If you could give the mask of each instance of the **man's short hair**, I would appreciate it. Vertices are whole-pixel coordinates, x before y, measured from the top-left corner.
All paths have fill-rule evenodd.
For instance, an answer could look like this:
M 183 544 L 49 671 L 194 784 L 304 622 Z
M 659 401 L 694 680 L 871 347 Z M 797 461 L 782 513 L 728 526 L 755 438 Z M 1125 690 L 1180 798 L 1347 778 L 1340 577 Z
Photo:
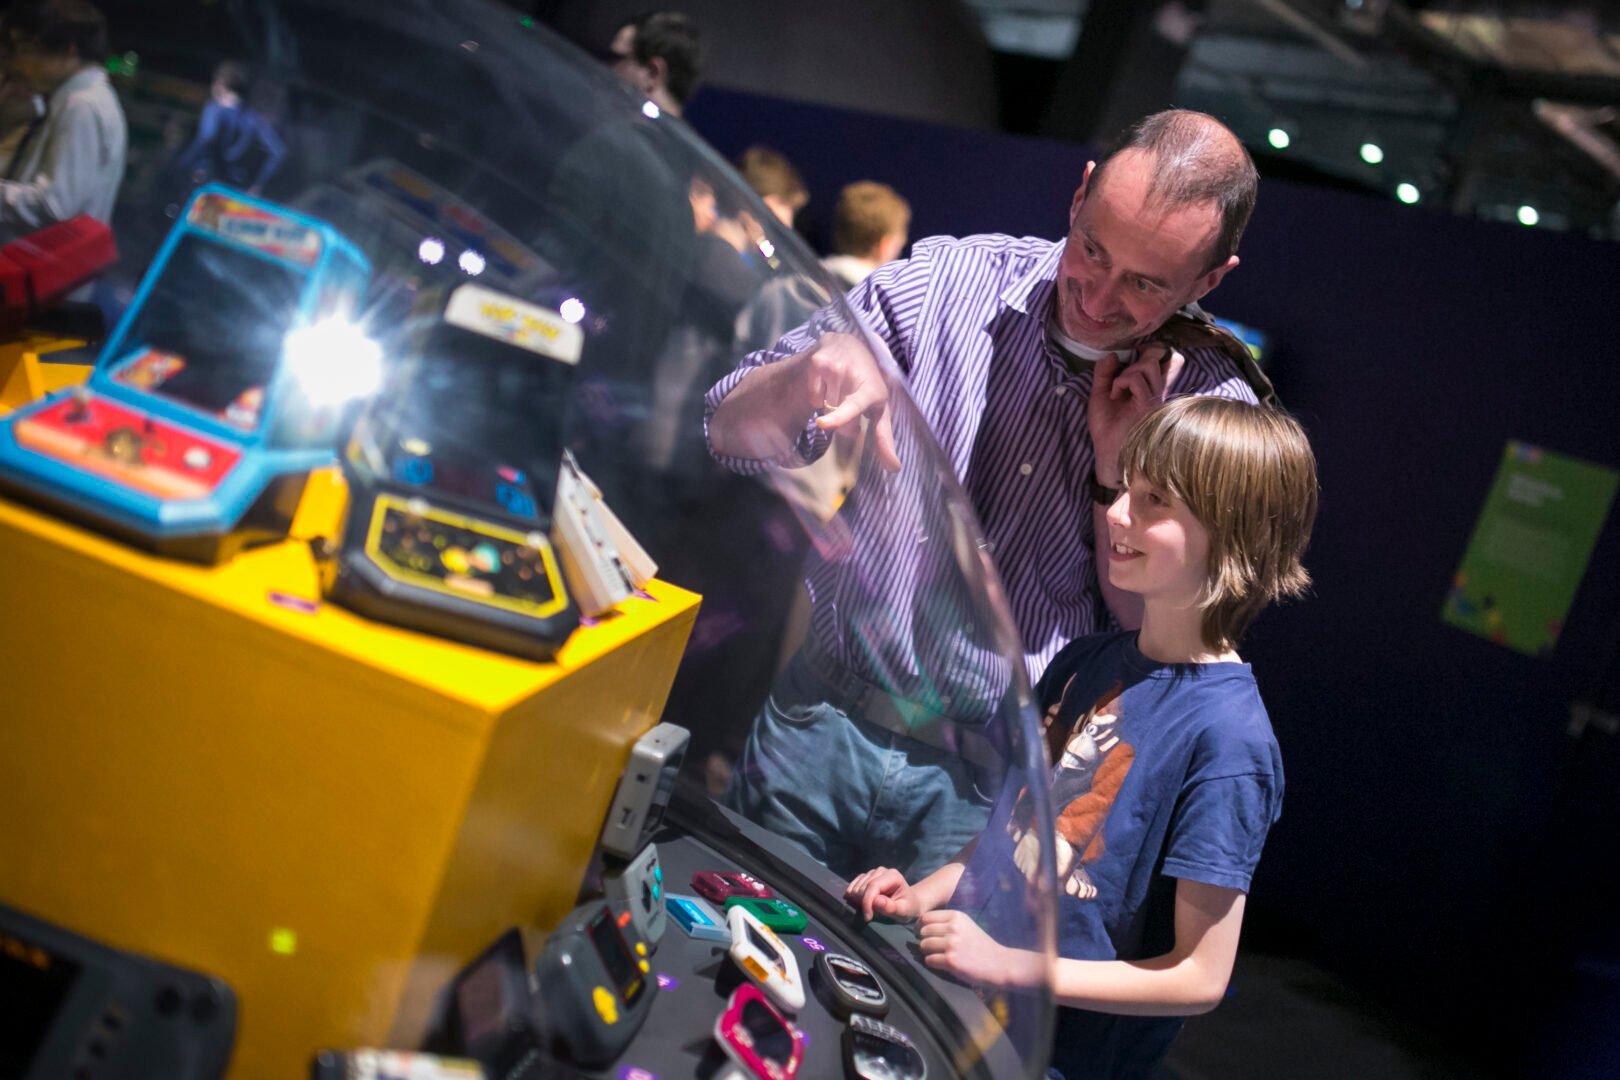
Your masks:
M 1120 458 L 1127 484 L 1145 480 L 1180 499 L 1210 535 L 1205 587 L 1199 600 L 1205 643 L 1215 649 L 1232 648 L 1267 602 L 1302 595 L 1311 581 L 1301 562 L 1317 512 L 1316 458 L 1299 423 L 1281 410 L 1227 398 L 1188 396 L 1171 400 L 1138 422 L 1129 433 Z
M 864 257 L 869 255 L 883 238 L 894 233 L 905 233 L 909 228 L 911 213 L 909 203 L 888 185 L 870 181 L 859 181 L 843 187 L 835 212 L 834 243 L 838 254 Z
M 0 20 L 0 30 L 9 41 L 15 37 L 30 39 L 52 53 L 64 53 L 73 48 L 82 62 L 102 64 L 108 56 L 107 28 L 104 15 L 96 5 L 86 0 L 18 0 Z
M 664 59 L 666 67 L 665 86 L 671 97 L 683 106 L 690 100 L 698 85 L 701 65 L 701 41 L 697 24 L 684 13 L 672 11 L 658 11 L 643 14 L 625 23 L 635 29 L 633 50 L 635 59 L 645 66 L 655 57 Z
M 1095 191 L 1109 163 L 1121 154 L 1133 150 L 1148 154 L 1155 163 L 1147 199 L 1168 209 L 1213 202 L 1219 211 L 1220 225 L 1205 271 L 1224 265 L 1237 250 L 1243 232 L 1255 206 L 1259 176 L 1248 153 L 1233 133 L 1214 117 L 1190 110 L 1172 109 L 1145 116 L 1129 130 L 1123 142 L 1096 166 L 1089 181 Z
M 800 174 L 784 155 L 765 146 L 755 145 L 746 149 L 738 160 L 738 170 L 753 191 L 762 198 L 773 196 L 795 210 L 804 206 L 809 200 L 809 193 Z

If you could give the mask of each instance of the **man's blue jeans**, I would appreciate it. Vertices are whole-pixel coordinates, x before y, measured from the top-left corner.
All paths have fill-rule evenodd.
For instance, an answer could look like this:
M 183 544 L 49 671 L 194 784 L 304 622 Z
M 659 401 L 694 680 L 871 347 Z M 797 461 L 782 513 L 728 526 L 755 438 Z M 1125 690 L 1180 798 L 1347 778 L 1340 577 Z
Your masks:
M 916 882 L 953 857 L 986 827 L 992 795 L 981 794 L 982 770 L 955 755 L 864 721 L 839 699 L 837 691 L 814 672 L 800 654 L 781 673 L 753 725 L 726 796 L 727 803 L 744 816 L 805 849 L 812 856 L 845 879 L 878 865 L 901 869 L 909 882 Z

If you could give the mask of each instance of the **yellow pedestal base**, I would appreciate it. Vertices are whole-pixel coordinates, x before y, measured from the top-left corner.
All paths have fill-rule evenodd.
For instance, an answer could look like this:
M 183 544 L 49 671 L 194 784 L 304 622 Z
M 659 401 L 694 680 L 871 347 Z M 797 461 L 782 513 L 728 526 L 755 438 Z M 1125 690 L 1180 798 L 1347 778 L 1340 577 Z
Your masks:
M 509 924 L 548 927 L 572 906 L 630 744 L 657 721 L 697 609 L 698 597 L 657 581 L 603 624 L 577 632 L 552 664 L 534 664 L 376 624 L 317 600 L 316 570 L 307 544 L 291 540 L 209 569 L 159 559 L 0 499 L 0 705 L 6 735 L 0 760 L 0 900 L 121 948 L 137 950 L 223 977 L 237 991 L 241 1012 L 233 1077 L 299 1077 L 317 1047 L 413 1043 L 441 981 Z
M 42 363 L 39 358 L 50 353 L 80 347 L 83 342 L 63 339 L 29 338 L 0 344 L 0 415 L 30 403 L 50 392 L 86 380 L 93 369 L 93 365 Z

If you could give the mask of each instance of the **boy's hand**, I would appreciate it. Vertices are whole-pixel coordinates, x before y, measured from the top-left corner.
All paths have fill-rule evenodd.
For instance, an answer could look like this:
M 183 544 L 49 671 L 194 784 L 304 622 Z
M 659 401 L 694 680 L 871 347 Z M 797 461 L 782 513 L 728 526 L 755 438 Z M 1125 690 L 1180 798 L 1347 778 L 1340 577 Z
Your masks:
M 864 919 L 869 922 L 875 915 L 902 920 L 914 920 L 922 911 L 921 901 L 899 870 L 886 867 L 878 867 L 856 876 L 849 884 L 844 895 L 846 902 L 859 909 Z
M 926 965 L 932 969 L 949 973 L 968 981 L 991 987 L 1040 985 L 1047 977 L 1044 961 L 1038 954 L 1009 948 L 997 943 L 971 918 L 959 910 L 942 910 L 925 913 L 918 918 L 919 947 Z

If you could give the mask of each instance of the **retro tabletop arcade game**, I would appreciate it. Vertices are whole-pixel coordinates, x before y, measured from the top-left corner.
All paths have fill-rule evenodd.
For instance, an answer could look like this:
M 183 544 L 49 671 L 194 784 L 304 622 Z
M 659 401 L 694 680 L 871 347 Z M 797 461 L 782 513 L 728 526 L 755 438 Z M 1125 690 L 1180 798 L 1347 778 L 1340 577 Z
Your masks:
M 414 318 L 413 346 L 391 371 L 387 384 L 362 417 L 342 459 L 350 499 L 332 594 L 339 602 L 379 619 L 538 659 L 548 660 L 579 622 L 548 535 L 562 456 L 562 421 L 566 389 L 579 358 L 583 333 L 560 315 L 478 284 L 466 282 L 447 294 L 427 293 Z
M 51 397 L 0 422 L 0 481 L 10 491 L 149 549 L 212 564 L 228 558 L 245 543 L 285 536 L 308 470 L 330 463 L 349 399 L 374 376 L 378 359 L 353 323 L 364 301 L 370 267 L 367 258 L 329 225 L 262 200 L 210 184 L 191 197 L 105 346 L 86 387 Z

